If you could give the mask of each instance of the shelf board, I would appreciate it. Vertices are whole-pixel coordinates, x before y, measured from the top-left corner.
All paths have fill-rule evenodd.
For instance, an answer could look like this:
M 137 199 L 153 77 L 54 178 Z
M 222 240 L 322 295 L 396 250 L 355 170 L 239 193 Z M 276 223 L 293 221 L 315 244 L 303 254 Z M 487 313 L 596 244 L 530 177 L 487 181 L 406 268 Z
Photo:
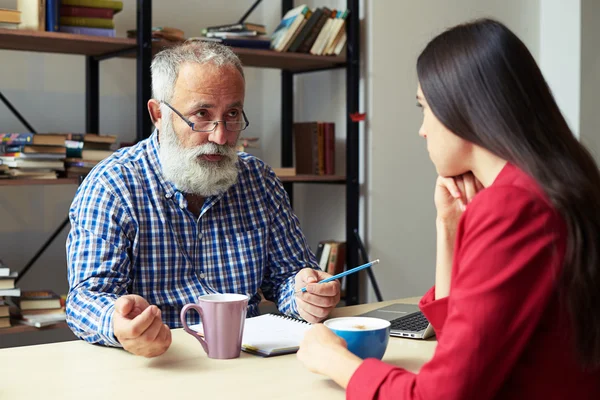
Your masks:
M 51 53 L 74 54 L 90 56 L 97 56 L 133 48 L 136 46 L 136 39 L 103 37 L 84 35 L 80 35 L 58 32 L 53 32 L 7 29 L 0 29 L 0 49 L 9 50 L 16 50 Z
M 91 56 L 100 56 L 135 48 L 137 39 L 118 37 L 114 38 L 72 34 L 68 33 L 7 29 L 0 29 L 0 49 L 53 53 L 72 54 Z M 241 48 L 232 47 L 233 51 L 238 55 L 245 67 L 273 68 L 298 72 L 341 67 L 346 65 L 346 56 L 317 56 L 301 53 L 291 53 L 268 50 Z M 174 43 L 160 41 L 152 43 L 154 53 Z M 131 58 L 135 57 L 135 51 L 121 56 Z
M 242 48 L 232 48 L 239 57 L 245 67 L 252 67 L 271 68 L 294 71 L 307 71 L 330 68 L 343 67 L 346 65 L 346 56 L 317 56 L 301 53 L 297 53 L 279 52 L 271 50 L 262 50 Z
M 79 178 L 69 178 L 47 179 L 12 179 L 0 179 L 0 186 L 17 186 L 40 185 L 56 185 L 79 184 Z
M 67 322 L 58 322 L 58 323 L 41 328 L 37 328 L 32 326 L 18 324 L 12 325 L 14 326 L 4 328 L 0 328 L 0 335 L 7 334 L 14 334 L 26 332 L 41 331 L 45 331 L 55 329 L 61 329 L 68 328 Z
M 299 183 L 330 183 L 341 184 L 346 183 L 346 177 L 341 175 L 296 175 L 292 176 L 282 176 L 278 178 L 284 183 L 288 182 Z

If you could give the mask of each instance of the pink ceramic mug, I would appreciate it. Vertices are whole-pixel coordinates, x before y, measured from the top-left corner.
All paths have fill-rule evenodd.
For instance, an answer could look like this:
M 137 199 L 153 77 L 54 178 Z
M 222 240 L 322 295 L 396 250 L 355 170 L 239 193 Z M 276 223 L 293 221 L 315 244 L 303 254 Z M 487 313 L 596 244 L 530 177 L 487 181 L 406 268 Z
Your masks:
M 199 297 L 196 304 L 187 304 L 181 309 L 180 318 L 185 331 L 196 338 L 201 344 L 209 358 L 222 359 L 238 358 L 240 356 L 243 331 L 249 297 L 241 294 L 213 294 Z M 186 314 L 191 309 L 196 310 L 200 316 L 204 333 L 204 338 L 189 327 L 186 321 Z

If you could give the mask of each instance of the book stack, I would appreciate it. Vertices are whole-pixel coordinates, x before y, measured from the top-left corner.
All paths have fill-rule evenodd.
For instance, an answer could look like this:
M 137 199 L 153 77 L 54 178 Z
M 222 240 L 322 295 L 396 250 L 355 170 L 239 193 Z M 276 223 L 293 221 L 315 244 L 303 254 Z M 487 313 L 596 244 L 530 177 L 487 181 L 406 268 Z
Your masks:
M 34 146 L 36 134 L 30 133 L 0 133 L 0 163 L 2 167 L 0 171 L 3 177 L 18 179 L 57 179 L 57 172 L 64 171 L 64 154 L 56 153 L 53 148 L 42 151 L 29 151 Z
M 24 133 L 0 133 L 0 177 L 38 179 L 57 179 L 57 172 L 60 176 L 75 177 L 85 175 L 99 162 L 113 153 L 112 147 L 116 141 L 116 136 L 81 133 L 46 133 L 42 134 Z
M 0 329 L 12 326 L 9 315 L 10 305 L 9 299 L 16 298 L 21 295 L 20 289 L 15 287 L 15 281 L 18 275 L 18 272 L 11 272 L 10 268 L 0 260 Z
M 296 171 L 298 174 L 319 175 L 335 175 L 335 123 L 331 122 L 305 122 L 303 123 L 294 123 L 293 128 L 295 161 Z
M 194 38 L 190 38 L 190 40 L 201 40 L 218 42 L 228 46 L 244 48 L 269 49 L 271 44 L 271 40 L 266 34 L 266 28 L 264 25 L 247 22 L 238 23 L 214 26 L 208 27 L 202 30 L 202 37 Z
M 282 52 L 290 52 L 309 53 L 315 55 L 340 55 L 345 47 L 347 39 L 345 25 L 349 10 L 338 10 L 325 7 L 311 9 L 304 4 L 288 11 L 271 36 L 272 40 L 271 49 Z
M 68 33 L 86 35 L 96 36 L 115 37 L 115 32 L 114 15 L 123 9 L 123 5 L 122 1 L 105 0 L 61 0 L 58 15 L 59 31 Z
M 96 164 L 114 153 L 113 146 L 116 141 L 116 136 L 112 135 L 82 134 L 72 134 L 65 142 L 66 157 L 64 162 L 65 174 L 66 177 L 78 177 L 87 175 Z
M 60 296 L 49 290 L 42 290 L 40 291 L 23 291 L 20 297 L 10 297 L 10 316 L 19 323 L 40 328 L 67 320 L 64 308 L 64 304 Z

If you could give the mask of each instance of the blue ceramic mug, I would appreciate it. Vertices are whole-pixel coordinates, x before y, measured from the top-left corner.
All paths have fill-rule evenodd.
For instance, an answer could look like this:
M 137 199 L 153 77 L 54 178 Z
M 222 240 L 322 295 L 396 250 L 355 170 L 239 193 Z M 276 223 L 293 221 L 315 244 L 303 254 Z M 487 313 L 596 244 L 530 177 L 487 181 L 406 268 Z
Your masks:
M 349 351 L 362 359 L 369 358 L 376 358 L 381 360 L 386 350 L 389 341 L 390 329 L 390 322 L 379 318 L 363 317 L 342 317 L 330 319 L 324 322 L 324 325 L 346 341 Z

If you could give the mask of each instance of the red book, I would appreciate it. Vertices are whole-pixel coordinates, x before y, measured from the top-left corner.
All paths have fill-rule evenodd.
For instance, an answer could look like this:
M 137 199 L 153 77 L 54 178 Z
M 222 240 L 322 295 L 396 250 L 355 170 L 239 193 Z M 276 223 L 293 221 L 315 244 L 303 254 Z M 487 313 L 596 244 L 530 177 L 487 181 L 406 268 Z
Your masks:
M 114 9 L 100 8 L 82 7 L 72 6 L 60 6 L 60 17 L 78 17 L 99 18 L 112 19 L 114 15 Z

